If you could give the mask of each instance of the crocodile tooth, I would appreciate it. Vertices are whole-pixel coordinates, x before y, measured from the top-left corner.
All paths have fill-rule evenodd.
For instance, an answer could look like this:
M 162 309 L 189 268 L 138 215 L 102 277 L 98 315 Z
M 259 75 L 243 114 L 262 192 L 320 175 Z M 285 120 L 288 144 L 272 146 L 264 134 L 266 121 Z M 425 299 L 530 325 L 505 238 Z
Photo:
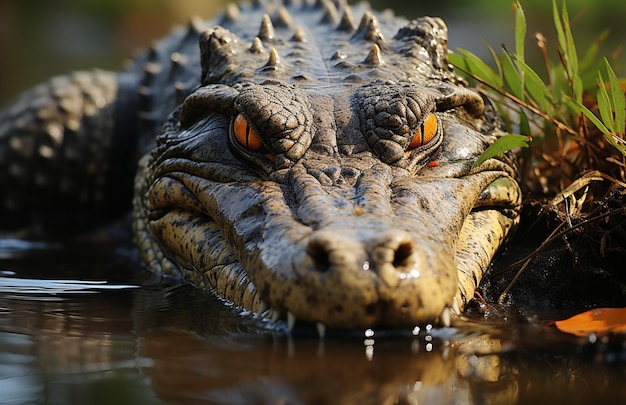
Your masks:
M 377 66 L 384 64 L 382 57 L 380 48 L 377 44 L 373 44 L 370 52 L 366 58 L 364 62 L 370 65 Z
M 319 322 L 316 323 L 316 328 L 319 336 L 322 340 L 323 339 L 325 335 L 326 327 L 323 323 Z
M 255 54 L 262 53 L 264 50 L 263 44 L 260 38 L 259 37 L 255 37 L 248 51 Z
M 262 19 L 261 25 L 257 36 L 264 41 L 271 41 L 275 36 L 275 30 L 269 15 L 265 14 Z
M 337 27 L 338 32 L 339 31 L 346 32 L 350 32 L 354 31 L 356 27 L 351 15 L 350 10 L 350 8 L 346 6 L 342 14 L 342 16 L 340 22 Z
M 295 324 L 296 318 L 294 314 L 290 311 L 288 311 L 287 314 L 287 321 L 288 329 L 290 332 L 293 328 Z
M 451 309 L 455 315 L 460 315 L 461 313 L 459 306 L 458 301 L 456 297 L 453 297 Z
M 446 327 L 450 327 L 450 309 L 449 307 L 445 307 L 441 314 L 441 320 L 442 324 Z
M 268 306 L 265 302 L 261 300 L 258 305 L 257 312 L 260 315 L 267 310 Z
M 280 317 L 280 313 L 278 310 L 274 309 L 270 309 L 268 316 L 272 322 L 276 322 L 278 321 Z

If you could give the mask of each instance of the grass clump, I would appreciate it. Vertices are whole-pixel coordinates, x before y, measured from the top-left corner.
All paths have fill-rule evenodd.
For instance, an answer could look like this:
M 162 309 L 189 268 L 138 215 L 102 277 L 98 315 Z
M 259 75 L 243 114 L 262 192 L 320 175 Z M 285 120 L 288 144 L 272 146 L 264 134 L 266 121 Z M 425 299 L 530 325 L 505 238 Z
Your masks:
M 495 69 L 467 50 L 460 49 L 458 54 L 450 54 L 450 61 L 473 85 L 494 101 L 505 122 L 507 132 L 517 134 L 500 137 L 497 152 L 525 145 L 520 135 L 531 137 L 530 150 L 520 154 L 524 177 L 523 186 L 527 194 L 537 198 L 555 196 L 589 172 L 598 171 L 599 176 L 623 188 L 626 150 L 625 133 L 625 101 L 623 88 L 624 82 L 618 79 L 608 59 L 598 59 L 600 45 L 608 35 L 608 30 L 601 34 L 585 53 L 584 58 L 579 58 L 564 1 L 561 11 L 553 0 L 553 18 L 557 39 L 556 47 L 550 52 L 547 38 L 539 32 L 534 36 L 543 62 L 542 69 L 535 69 L 527 63 L 525 45 L 527 24 L 523 9 L 519 3 L 515 2 L 515 51 L 509 51 L 503 45 L 499 52 L 488 46 Z M 603 197 L 597 193 L 605 193 L 609 190 L 605 187 L 586 197 L 589 201 Z M 477 164 L 484 160 L 485 155 L 480 157 Z
M 452 63 L 468 82 L 493 101 L 505 123 L 505 130 L 511 134 L 502 136 L 476 161 L 475 166 L 488 158 L 508 150 L 525 146 L 518 155 L 521 172 L 521 185 L 524 196 L 524 214 L 543 214 L 547 226 L 545 240 L 528 255 L 508 267 L 522 266 L 497 301 L 502 302 L 509 290 L 536 254 L 547 249 L 554 241 L 561 240 L 577 264 L 578 251 L 591 248 L 593 266 L 611 256 L 621 269 L 626 253 L 626 101 L 624 94 L 626 81 L 618 78 L 608 58 L 599 57 L 600 46 L 608 35 L 608 30 L 598 36 L 581 58 L 575 43 L 565 2 L 560 9 L 553 0 L 553 19 L 556 36 L 555 47 L 549 47 L 547 37 L 540 33 L 535 34 L 540 69 L 532 67 L 527 61 L 525 45 L 527 25 L 524 12 L 519 2 L 514 3 L 515 21 L 515 49 L 510 51 L 503 46 L 498 51 L 488 46 L 495 68 L 467 50 L 460 49 L 458 54 L 449 55 Z

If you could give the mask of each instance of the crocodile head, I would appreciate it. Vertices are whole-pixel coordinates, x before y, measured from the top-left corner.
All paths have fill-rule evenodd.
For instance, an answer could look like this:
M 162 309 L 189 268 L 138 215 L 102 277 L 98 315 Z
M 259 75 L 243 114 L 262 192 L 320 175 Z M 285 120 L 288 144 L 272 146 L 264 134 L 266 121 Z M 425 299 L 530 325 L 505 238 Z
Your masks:
M 447 29 L 442 21 L 431 17 L 408 22 L 388 15 L 378 17 L 366 10 L 344 10 L 341 18 L 329 1 L 325 10 L 305 5 L 289 9 L 264 10 L 255 5 L 236 14 L 231 8 L 220 25 L 201 34 L 202 82 L 171 115 L 152 152 L 142 160 L 137 180 L 135 204 L 135 229 L 142 256 L 150 267 L 182 276 L 237 305 L 276 318 L 285 315 L 291 324 L 296 319 L 334 328 L 405 327 L 434 322 L 449 323 L 450 309 L 459 310 L 473 293 L 488 263 L 517 219 L 520 202 L 514 167 L 507 158 L 490 159 L 475 169 L 471 167 L 479 154 L 501 134 L 494 112 L 477 93 L 460 85 L 446 60 Z M 350 15 L 356 12 L 364 12 L 360 25 L 353 24 Z M 259 33 L 248 28 L 252 20 L 262 25 Z

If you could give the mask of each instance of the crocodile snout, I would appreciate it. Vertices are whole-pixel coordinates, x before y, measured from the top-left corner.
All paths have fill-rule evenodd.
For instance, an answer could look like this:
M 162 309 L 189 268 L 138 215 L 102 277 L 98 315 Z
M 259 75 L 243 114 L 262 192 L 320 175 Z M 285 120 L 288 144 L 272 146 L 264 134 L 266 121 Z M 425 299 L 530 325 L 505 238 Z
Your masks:
M 403 229 L 385 228 L 364 228 L 355 223 L 350 226 L 328 228 L 314 231 L 308 238 L 302 253 L 294 259 L 293 268 L 296 278 L 294 288 L 300 294 L 287 294 L 284 304 L 298 319 L 319 322 L 332 327 L 364 327 L 378 324 L 383 325 L 411 326 L 428 322 L 446 321 L 441 314 L 451 305 L 457 282 L 453 255 L 440 245 L 435 249 L 420 242 L 418 237 Z

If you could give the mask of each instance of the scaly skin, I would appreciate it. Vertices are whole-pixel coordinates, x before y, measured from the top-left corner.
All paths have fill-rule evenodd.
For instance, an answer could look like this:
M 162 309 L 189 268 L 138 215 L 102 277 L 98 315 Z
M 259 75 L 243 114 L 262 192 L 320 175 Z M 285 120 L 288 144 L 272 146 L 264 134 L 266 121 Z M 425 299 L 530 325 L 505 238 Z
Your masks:
M 434 322 L 450 323 L 450 309 L 457 313 L 471 297 L 488 264 L 518 218 L 520 199 L 514 166 L 506 155 L 471 169 L 472 162 L 501 134 L 494 111 L 477 93 L 461 85 L 447 63 L 447 29 L 441 20 L 428 17 L 409 22 L 388 14 L 377 16 L 362 5 L 354 8 L 321 0 L 317 5 L 297 4 L 284 8 L 273 4 L 230 7 L 216 23 L 198 23 L 162 42 L 122 74 L 139 93 L 137 108 L 143 111 L 132 138 L 139 140 L 136 150 L 149 152 L 138 162 L 133 205 L 135 233 L 141 256 L 150 268 L 183 277 L 241 307 L 278 319 L 284 316 L 291 327 L 296 319 L 334 328 L 405 327 Z M 162 119 L 166 122 L 154 145 L 155 128 Z M 15 135 L 1 133 L 0 140 L 9 145 Z M 33 192 L 16 191 L 16 196 L 28 200 Z M 199 36 L 200 52 L 189 46 Z M 364 15 L 358 26 L 351 16 Z M 129 120 L 115 115 L 113 124 Z

